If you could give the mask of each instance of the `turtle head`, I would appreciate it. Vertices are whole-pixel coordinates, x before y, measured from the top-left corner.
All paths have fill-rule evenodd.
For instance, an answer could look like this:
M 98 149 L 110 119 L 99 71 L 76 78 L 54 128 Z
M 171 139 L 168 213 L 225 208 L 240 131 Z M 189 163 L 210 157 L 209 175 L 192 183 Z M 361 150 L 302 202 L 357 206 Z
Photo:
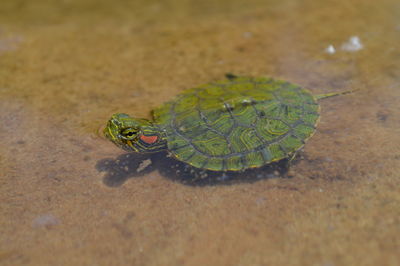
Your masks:
M 109 120 L 106 127 L 103 132 L 106 138 L 113 142 L 113 143 L 127 151 L 142 152 L 144 153 L 149 152 L 157 152 L 167 148 L 165 138 L 160 129 L 150 121 L 145 119 L 139 119 L 133 118 L 126 114 L 118 113 L 113 115 Z

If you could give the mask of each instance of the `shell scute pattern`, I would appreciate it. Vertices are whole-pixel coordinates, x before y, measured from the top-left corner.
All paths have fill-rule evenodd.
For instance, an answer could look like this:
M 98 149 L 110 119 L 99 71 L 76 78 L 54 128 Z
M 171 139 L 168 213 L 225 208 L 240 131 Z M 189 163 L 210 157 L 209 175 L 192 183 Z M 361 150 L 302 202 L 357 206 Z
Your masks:
M 209 124 L 209 126 L 226 136 L 232 131 L 235 125 L 235 121 L 229 118 L 231 117 L 225 113 L 222 114 L 222 115 L 213 122 Z
M 239 170 L 259 166 L 288 157 L 304 145 L 304 141 L 314 133 L 319 116 L 319 105 L 310 93 L 296 85 L 283 81 L 274 80 L 269 78 L 255 78 L 239 77 L 232 80 L 225 80 L 207 84 L 188 90 L 179 96 L 175 101 L 169 102 L 154 111 L 155 121 L 160 124 L 166 135 L 168 142 L 168 149 L 175 157 L 196 167 L 212 170 Z
M 197 150 L 203 153 L 204 154 L 209 154 L 214 157 L 219 156 L 228 155 L 230 152 L 225 136 L 224 136 L 213 131 L 208 131 L 203 135 L 198 135 L 191 140 L 192 144 L 195 148 Z
M 252 128 L 248 127 L 238 126 L 236 128 L 235 127 L 229 137 L 230 142 L 232 146 L 232 152 L 235 153 L 240 153 L 248 151 L 260 146 L 263 145 L 263 140 L 257 136 L 257 131 Z

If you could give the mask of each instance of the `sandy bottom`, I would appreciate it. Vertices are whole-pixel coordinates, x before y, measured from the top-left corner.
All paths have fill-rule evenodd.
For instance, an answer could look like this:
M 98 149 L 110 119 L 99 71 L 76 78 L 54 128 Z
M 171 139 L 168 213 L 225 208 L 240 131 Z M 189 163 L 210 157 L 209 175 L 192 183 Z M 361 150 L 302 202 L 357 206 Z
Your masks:
M 182 0 L 150 1 L 108 1 L 104 0 L 30 1 L 1 0 L 0 13 L 0 265 L 7 265 L 391 265 L 400 265 L 400 52 L 400 8 L 398 0 L 311 1 L 271 0 L 188 1 Z M 279 167 L 247 172 L 239 175 L 212 175 L 204 182 L 190 181 L 190 171 L 161 154 L 151 158 L 125 153 L 98 135 L 110 115 L 118 111 L 149 118 L 151 110 L 185 89 L 222 78 L 228 72 L 243 75 L 270 76 L 297 83 L 317 93 L 360 88 L 355 94 L 323 100 L 321 119 L 317 132 L 307 144 L 287 173 L 282 174 Z

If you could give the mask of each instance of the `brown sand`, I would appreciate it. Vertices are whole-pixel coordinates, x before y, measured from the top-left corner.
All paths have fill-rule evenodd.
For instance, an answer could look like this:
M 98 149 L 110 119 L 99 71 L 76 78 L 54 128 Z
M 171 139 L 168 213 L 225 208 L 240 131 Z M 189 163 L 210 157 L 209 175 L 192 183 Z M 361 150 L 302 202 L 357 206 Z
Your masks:
M 90 0 L 48 1 L 44 0 L 28 1 L 2 0 L 0 7 L 0 184 L 0 265 L 352 265 L 400 265 L 400 69 L 400 6 L 398 0 L 365 0 L 299 1 L 283 0 L 217 1 L 213 0 L 123 1 Z M 354 94 L 322 101 L 322 119 L 316 134 L 307 144 L 296 164 L 289 171 L 291 178 L 277 178 L 223 185 L 191 186 L 169 178 L 156 168 L 134 178 L 128 178 L 110 187 L 105 178 L 109 173 L 99 166 L 106 159 L 114 164 L 123 152 L 95 134 L 114 112 L 126 112 L 138 116 L 149 117 L 149 111 L 186 88 L 221 78 L 228 72 L 246 75 L 268 75 L 300 84 L 317 93 L 356 88 L 362 89 Z M 364 48 L 357 51 L 344 51 L 339 47 L 352 36 L 358 36 Z M 331 44 L 337 52 L 330 55 L 324 51 Z

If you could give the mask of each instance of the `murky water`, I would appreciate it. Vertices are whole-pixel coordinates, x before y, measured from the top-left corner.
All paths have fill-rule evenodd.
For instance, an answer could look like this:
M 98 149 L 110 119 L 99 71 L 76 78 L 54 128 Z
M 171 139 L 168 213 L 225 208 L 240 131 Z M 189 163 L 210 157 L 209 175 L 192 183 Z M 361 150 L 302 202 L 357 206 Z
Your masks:
M 2 0 L 0 6 L 0 168 L 0 264 L 5 265 L 356 265 L 400 265 L 400 193 L 399 189 L 400 167 L 400 3 L 396 0 L 374 1 L 370 0 L 308 1 L 283 0 L 219 1 L 189 1 L 185 0 L 149 1 L 26 1 Z M 357 93 L 323 101 L 321 120 L 316 134 L 307 144 L 288 172 L 283 171 L 281 166 L 231 177 L 217 175 L 205 182 L 189 181 L 190 171 L 176 172 L 185 168 L 160 155 L 150 158 L 126 154 L 96 134 L 112 113 L 121 112 L 148 118 L 150 110 L 187 88 L 222 78 L 227 72 L 245 75 L 268 75 L 300 84 L 316 93 L 358 88 Z M 138 172 L 142 162 L 150 159 L 153 164 Z

